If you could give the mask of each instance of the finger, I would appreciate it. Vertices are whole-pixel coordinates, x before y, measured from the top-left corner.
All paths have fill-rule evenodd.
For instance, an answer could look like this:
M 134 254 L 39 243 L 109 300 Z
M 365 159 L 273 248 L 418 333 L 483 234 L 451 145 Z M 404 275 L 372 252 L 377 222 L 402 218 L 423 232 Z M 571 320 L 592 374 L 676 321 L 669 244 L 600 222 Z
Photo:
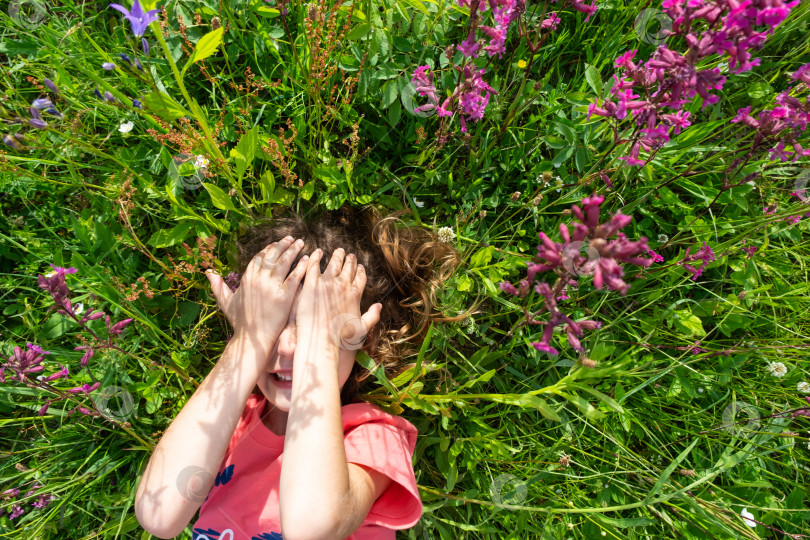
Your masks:
M 368 332 L 379 322 L 382 309 L 382 303 L 375 303 L 367 310 L 365 314 L 361 315 L 361 318 Z
M 211 285 L 212 292 L 217 301 L 217 303 L 220 309 L 227 305 L 230 298 L 234 293 L 230 289 L 224 281 L 222 277 L 211 270 L 207 270 L 205 274 L 208 278 Z
M 291 244 L 293 239 L 290 235 L 276 242 L 273 242 L 264 248 L 254 256 L 248 269 L 255 273 L 262 268 L 266 268 L 276 262 L 276 260 L 287 248 Z
M 357 265 L 357 257 L 353 254 L 348 254 L 345 259 L 344 263 L 343 268 L 340 274 L 340 277 L 350 283 L 354 281 Z
M 309 256 L 309 262 L 307 266 L 306 275 L 309 279 L 308 282 L 313 282 L 321 274 L 320 269 L 320 264 L 322 257 L 323 253 L 321 249 L 317 249 Z
M 293 285 L 297 287 L 301 280 L 306 274 L 309 264 L 309 256 L 303 255 L 299 260 L 297 265 L 289 275 L 285 281 L 289 285 Z
M 356 274 L 353 282 L 353 286 L 357 292 L 362 293 L 367 282 L 367 278 L 364 266 L 362 264 L 358 264 L 356 270 Z
M 343 266 L 343 262 L 345 257 L 345 251 L 341 248 L 336 248 L 333 252 L 325 273 L 330 273 L 335 276 L 339 275 Z
M 304 247 L 304 241 L 301 239 L 297 239 L 288 246 L 276 262 L 279 264 L 285 275 L 289 272 L 290 267 L 295 258 Z

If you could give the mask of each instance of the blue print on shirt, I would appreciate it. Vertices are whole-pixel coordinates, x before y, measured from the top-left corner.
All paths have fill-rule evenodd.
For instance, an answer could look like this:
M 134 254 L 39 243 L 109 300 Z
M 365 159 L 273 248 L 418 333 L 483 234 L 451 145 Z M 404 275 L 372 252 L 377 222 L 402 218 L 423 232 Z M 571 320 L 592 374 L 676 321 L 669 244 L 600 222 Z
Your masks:
M 209 490 L 208 494 L 203 502 L 207 501 L 213 488 L 213 487 L 226 484 L 230 481 L 233 475 L 235 464 L 232 464 L 225 469 L 221 472 L 217 473 L 214 484 Z
M 219 486 L 221 484 L 227 484 L 231 480 L 235 466 L 235 464 L 232 464 L 225 469 L 220 473 L 218 473 L 215 479 L 215 486 Z
M 205 529 L 194 528 L 192 538 L 194 540 L 234 540 L 234 534 L 231 529 L 227 529 L 221 533 L 213 529 Z M 257 536 L 252 536 L 250 540 L 283 540 L 281 533 L 275 532 L 268 533 L 261 533 Z M 220 535 L 225 535 L 227 532 L 227 537 Z

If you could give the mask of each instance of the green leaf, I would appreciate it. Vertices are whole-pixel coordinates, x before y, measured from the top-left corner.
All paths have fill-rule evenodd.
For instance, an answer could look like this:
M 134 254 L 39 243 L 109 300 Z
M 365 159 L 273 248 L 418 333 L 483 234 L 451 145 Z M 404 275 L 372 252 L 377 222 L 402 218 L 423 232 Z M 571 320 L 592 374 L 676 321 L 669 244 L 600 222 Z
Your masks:
M 196 222 L 192 220 L 185 220 L 169 230 L 167 229 L 162 229 L 154 233 L 147 243 L 157 248 L 165 248 L 180 243 L 186 238 L 188 234 L 195 226 Z
M 701 319 L 692 313 L 691 309 L 687 308 L 682 310 L 675 310 L 673 317 L 669 320 L 673 326 L 680 331 L 690 336 L 695 336 L 702 337 L 706 335 Z
M 256 148 L 258 144 L 258 126 L 254 126 L 241 137 L 235 149 L 236 154 L 234 157 L 234 150 L 231 151 L 231 156 L 235 158 L 237 168 L 236 172 L 237 178 L 241 180 L 245 172 L 254 160 Z
M 315 182 L 309 182 L 300 189 L 299 193 L 304 200 L 310 200 L 313 194 L 314 194 Z
M 398 84 L 396 80 L 390 80 L 386 82 L 383 88 L 383 93 L 382 108 L 386 109 L 397 99 L 399 92 L 399 88 Z
M 275 182 L 273 174 L 270 170 L 266 170 L 264 174 L 260 178 L 259 182 L 262 195 L 262 200 L 266 201 L 270 201 L 273 195 L 275 188 Z
M 186 71 L 193 63 L 204 60 L 214 54 L 223 41 L 223 26 L 206 34 L 198 41 L 192 54 L 188 61 L 182 69 L 181 76 L 185 74 Z
M 224 210 L 236 210 L 231 199 L 222 189 L 215 185 L 207 183 L 202 183 L 203 186 L 211 197 L 213 205 L 217 208 Z
M 457 290 L 463 292 L 468 290 L 472 287 L 473 281 L 468 275 L 463 274 L 458 277 L 456 287 Z
M 144 97 L 143 102 L 147 109 L 154 113 L 162 118 L 172 121 L 185 116 L 189 116 L 192 114 L 185 109 L 168 95 L 161 92 L 154 91 Z
M 346 35 L 346 39 L 353 41 L 360 39 L 366 36 L 370 31 L 372 27 L 370 23 L 363 23 L 355 27 Z
M 493 254 L 495 250 L 494 246 L 488 246 L 483 248 L 478 251 L 471 257 L 470 262 L 470 268 L 473 268 L 485 266 L 491 261 Z
M 586 81 L 591 88 L 598 97 L 602 95 L 602 83 L 600 74 L 598 70 L 592 65 L 586 64 L 585 75 Z
M 66 333 L 71 327 L 76 326 L 76 323 L 70 318 L 57 313 L 55 313 L 38 329 L 38 336 L 47 339 L 54 339 L 60 337 Z
M 493 394 L 486 397 L 495 402 L 519 406 L 525 408 L 535 408 L 539 410 L 543 416 L 550 420 L 560 422 L 561 419 L 554 409 L 549 406 L 546 400 L 537 396 L 530 394 Z
M 685 458 L 691 451 L 698 442 L 703 439 L 696 437 L 695 438 L 691 445 L 678 455 L 676 459 L 667 467 L 659 477 L 650 491 L 644 499 L 644 503 L 652 499 L 661 489 L 668 478 L 675 469 Z
M 421 12 L 426 16 L 430 17 L 430 13 L 426 7 L 421 0 L 401 0 L 402 2 L 407 4 Z
M 397 389 L 388 379 L 385 375 L 385 371 L 382 365 L 377 365 L 374 360 L 363 351 L 359 350 L 357 353 L 356 358 L 357 362 L 363 367 L 373 374 L 382 385 L 399 401 L 399 393 Z

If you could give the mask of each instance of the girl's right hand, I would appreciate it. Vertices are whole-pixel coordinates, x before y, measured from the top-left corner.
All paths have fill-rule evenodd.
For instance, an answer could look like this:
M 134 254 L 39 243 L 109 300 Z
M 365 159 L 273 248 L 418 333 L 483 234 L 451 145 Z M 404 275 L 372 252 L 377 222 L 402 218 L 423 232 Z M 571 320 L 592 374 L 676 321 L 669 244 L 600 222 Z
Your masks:
M 221 276 L 210 270 L 206 271 L 214 295 L 220 308 L 234 329 L 234 335 L 244 335 L 272 347 L 287 322 L 292 304 L 302 279 L 306 273 L 308 256 L 302 257 L 294 270 L 287 276 L 292 262 L 304 246 L 302 239 L 294 242 L 292 237 L 287 237 L 266 247 L 254 257 L 241 278 L 239 287 L 235 293 L 231 291 Z

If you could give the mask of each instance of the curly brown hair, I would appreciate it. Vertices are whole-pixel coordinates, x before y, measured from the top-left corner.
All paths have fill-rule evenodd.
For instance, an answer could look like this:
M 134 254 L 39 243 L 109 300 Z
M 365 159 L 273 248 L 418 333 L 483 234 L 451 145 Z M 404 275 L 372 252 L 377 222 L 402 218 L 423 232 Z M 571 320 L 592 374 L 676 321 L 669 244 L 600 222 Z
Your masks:
M 268 245 L 289 236 L 303 239 L 304 246 L 290 267 L 292 272 L 300 258 L 319 248 L 325 253 L 321 263 L 321 273 L 325 270 L 333 251 L 341 246 L 348 253 L 354 253 L 366 270 L 367 282 L 361 299 L 360 310 L 364 314 L 373 303 L 383 304 L 379 323 L 371 329 L 361 350 L 384 368 L 385 376 L 391 379 L 413 365 L 405 362 L 404 358 L 417 353 L 432 322 L 452 322 L 467 318 L 469 311 L 453 317 L 434 312 L 437 291 L 453 273 L 462 259 L 453 245 L 438 240 L 434 225 L 432 231 L 418 225 L 407 225 L 400 217 L 411 212 L 405 208 L 383 217 L 371 204 L 358 208 L 345 204 L 337 210 L 310 209 L 299 215 L 293 208 L 283 208 L 280 215 L 261 219 L 240 232 L 236 245 L 239 276 L 243 275 L 254 256 Z M 359 401 L 363 383 L 372 373 L 356 362 L 341 392 L 341 406 Z M 261 394 L 257 384 L 252 393 Z

